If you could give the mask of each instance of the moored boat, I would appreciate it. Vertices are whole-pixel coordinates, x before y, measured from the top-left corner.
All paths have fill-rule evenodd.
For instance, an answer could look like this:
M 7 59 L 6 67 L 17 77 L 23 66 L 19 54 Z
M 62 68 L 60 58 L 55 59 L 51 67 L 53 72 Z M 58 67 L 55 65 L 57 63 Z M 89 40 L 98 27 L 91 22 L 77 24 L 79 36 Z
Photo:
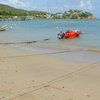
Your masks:
M 0 31 L 5 31 L 6 30 L 6 26 L 0 26 Z
M 79 36 L 82 32 L 82 30 L 77 31 L 79 30 L 68 30 L 64 32 L 60 31 L 62 32 L 58 33 L 58 37 L 59 39 L 68 38 L 75 38 Z

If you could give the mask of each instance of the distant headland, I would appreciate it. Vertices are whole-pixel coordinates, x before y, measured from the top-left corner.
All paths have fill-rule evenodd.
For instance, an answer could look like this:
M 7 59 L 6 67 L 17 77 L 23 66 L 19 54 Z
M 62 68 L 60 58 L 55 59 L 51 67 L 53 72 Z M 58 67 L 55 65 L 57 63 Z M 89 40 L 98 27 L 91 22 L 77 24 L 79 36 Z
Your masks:
M 0 5 L 0 20 L 24 20 L 39 19 L 95 19 L 95 16 L 90 12 L 86 12 L 81 10 L 75 9 L 71 9 L 67 11 L 64 12 L 50 13 L 42 11 L 31 11 L 20 9 L 15 8 L 7 5 L 1 4 Z

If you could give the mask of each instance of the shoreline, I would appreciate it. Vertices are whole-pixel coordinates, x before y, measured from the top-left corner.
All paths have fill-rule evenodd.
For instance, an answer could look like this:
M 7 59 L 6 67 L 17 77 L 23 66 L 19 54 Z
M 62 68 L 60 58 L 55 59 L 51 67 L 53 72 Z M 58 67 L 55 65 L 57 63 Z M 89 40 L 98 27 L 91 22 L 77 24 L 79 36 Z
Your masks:
M 73 57 L 71 58 L 62 58 L 61 54 L 66 54 L 64 53 L 60 53 L 60 56 L 58 51 L 62 51 L 66 49 L 60 50 L 56 47 L 56 51 L 51 51 L 49 50 L 53 50 L 49 48 L 44 49 L 43 45 L 39 44 L 36 44 L 36 45 L 31 48 L 33 48 L 37 47 L 37 49 L 42 47 L 42 50 L 48 50 L 46 51 L 42 51 L 32 50 L 34 51 L 25 50 L 9 46 L 4 46 L 0 45 L 0 80 L 2 80 L 0 83 L 1 84 L 0 89 L 0 99 L 3 100 L 34 100 L 32 99 L 39 100 L 48 100 L 53 99 L 58 100 L 62 100 L 66 99 L 71 100 L 87 100 L 89 97 L 92 100 L 100 99 L 99 92 L 100 92 L 99 85 L 100 81 L 99 78 L 100 72 L 99 70 L 100 62 L 97 61 L 97 59 L 100 60 L 97 56 L 95 61 L 93 58 L 90 62 L 85 61 L 81 61 L 85 59 L 83 59 L 79 58 L 81 57 L 85 55 L 85 57 L 93 57 L 94 59 L 94 54 L 91 56 L 87 51 L 86 55 L 85 53 L 77 51 L 71 52 L 68 51 L 66 56 L 69 57 Z M 70 60 L 75 57 L 74 56 L 78 58 L 79 59 L 76 59 Z M 54 54 L 54 52 L 58 52 L 58 54 Z M 52 53 L 48 55 L 48 52 Z M 99 57 L 98 53 L 96 56 L 98 55 Z
M 7 45 L 13 47 L 19 48 L 19 49 L 24 47 L 27 48 L 35 47 L 32 49 L 36 48 L 42 50 L 40 49 L 44 49 L 45 51 L 45 49 L 60 50 L 70 50 L 68 51 L 72 50 L 70 51 L 78 50 L 83 51 L 98 52 L 99 53 L 100 52 L 100 48 L 98 47 L 85 47 L 87 46 L 83 47 L 85 46 L 71 45 L 66 45 L 65 43 L 63 44 L 59 42 L 57 43 L 58 42 L 54 42 L 46 41 L 49 39 L 45 40 L 47 39 L 42 39 L 44 40 L 41 40 L 37 41 L 39 40 L 33 41 L 29 41 L 23 42 L 25 41 L 21 42 L 16 42 L 15 43 L 13 42 L 2 43 L 1 41 L 0 45 Z
M 40 52 L 41 56 L 42 54 L 47 55 L 51 55 L 59 57 L 65 60 L 74 60 L 72 61 L 76 60 L 76 58 L 80 60 L 78 61 L 82 61 L 85 62 L 83 61 L 89 62 L 87 61 L 91 62 L 92 60 L 96 61 L 97 59 L 97 62 L 100 58 L 99 55 L 100 57 L 100 49 L 94 48 L 85 48 L 73 46 L 65 47 L 64 45 L 57 43 L 59 44 L 55 43 L 53 43 L 46 41 L 48 42 L 44 41 L 46 42 L 40 42 L 42 43 L 38 42 L 34 43 L 31 45 L 32 44 L 26 45 L 24 47 L 24 45 L 21 47 L 17 47 L 20 49 L 32 52 Z M 82 58 L 81 60 L 79 59 Z M 88 59 L 87 57 L 88 55 Z
M 6 46 L 20 50 L 25 51 L 30 53 L 32 53 L 26 56 L 34 56 L 34 52 L 36 56 L 37 55 L 50 55 L 61 58 L 62 59 L 66 61 L 66 60 L 69 61 L 79 61 L 84 62 L 88 63 L 86 62 L 98 61 L 100 58 L 100 49 L 94 48 L 85 48 L 74 46 L 70 46 L 66 47 L 63 45 L 58 43 L 57 45 L 57 43 L 53 43 L 47 41 L 43 42 L 38 42 L 26 44 L 14 44 L 10 45 L 8 44 L 4 45 Z M 23 56 L 25 55 L 20 55 Z

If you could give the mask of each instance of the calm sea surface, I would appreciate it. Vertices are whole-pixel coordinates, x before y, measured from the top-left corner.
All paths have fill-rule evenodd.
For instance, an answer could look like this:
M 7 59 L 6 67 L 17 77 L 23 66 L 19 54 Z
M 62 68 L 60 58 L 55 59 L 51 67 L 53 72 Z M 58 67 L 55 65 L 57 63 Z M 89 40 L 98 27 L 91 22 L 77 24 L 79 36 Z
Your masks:
M 0 42 L 4 42 L 27 41 L 41 40 L 43 39 L 50 38 L 49 42 L 56 43 L 61 43 L 67 45 L 65 46 L 72 45 L 82 47 L 95 48 L 100 49 L 100 20 L 97 19 L 93 20 L 76 20 L 56 19 L 57 20 L 51 19 L 34 19 L 36 20 L 22 21 L 0 21 L 0 25 L 6 25 L 8 26 L 6 31 L 0 32 Z M 69 29 L 75 29 L 79 30 L 82 29 L 84 33 L 77 38 L 71 39 L 67 39 L 59 40 L 57 37 L 57 33 L 61 31 L 65 31 Z

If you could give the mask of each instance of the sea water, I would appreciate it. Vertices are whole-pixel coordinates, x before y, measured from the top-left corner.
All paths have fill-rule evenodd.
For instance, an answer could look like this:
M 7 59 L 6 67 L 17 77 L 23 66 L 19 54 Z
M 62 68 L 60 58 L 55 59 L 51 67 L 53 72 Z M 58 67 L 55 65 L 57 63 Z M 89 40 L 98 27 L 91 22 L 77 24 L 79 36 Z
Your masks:
M 35 43 L 29 44 L 19 44 L 9 45 L 11 46 L 18 47 L 18 48 L 30 51 L 37 51 L 45 53 L 54 54 L 68 60 L 75 61 L 90 62 L 94 63 L 99 61 L 100 64 L 100 21 L 99 19 L 90 20 L 88 19 L 82 19 L 78 20 L 72 19 L 33 19 L 35 20 L 21 21 L 0 21 L 0 25 L 7 25 L 7 30 L 5 31 L 1 31 L 0 34 L 0 43 L 9 43 L 33 41 L 39 41 L 41 42 L 37 42 L 38 44 L 38 45 Z M 84 31 L 82 33 L 79 37 L 71 39 L 58 39 L 58 33 L 61 31 L 65 31 L 69 29 L 82 30 Z M 62 53 L 58 53 L 63 51 L 60 50 L 64 50 L 67 52 Z M 48 41 L 44 41 L 44 39 L 49 39 Z M 42 40 L 42 45 L 41 43 Z M 94 51 L 96 52 L 91 52 Z M 99 52 L 97 52 L 98 50 Z
M 0 42 L 8 42 L 6 43 L 13 42 L 30 41 L 36 41 L 45 39 L 49 39 L 49 42 L 55 43 L 59 43 L 66 46 L 70 46 L 68 45 L 74 46 L 88 48 L 93 48 L 100 49 L 100 20 L 98 19 L 91 20 L 87 19 L 55 19 L 33 19 L 35 20 L 19 21 L 0 21 L 0 25 L 7 25 L 7 30 L 5 31 L 0 32 Z M 61 31 L 65 31 L 69 29 L 82 30 L 83 30 L 82 34 L 77 38 L 71 39 L 58 39 L 58 38 L 57 34 Z

